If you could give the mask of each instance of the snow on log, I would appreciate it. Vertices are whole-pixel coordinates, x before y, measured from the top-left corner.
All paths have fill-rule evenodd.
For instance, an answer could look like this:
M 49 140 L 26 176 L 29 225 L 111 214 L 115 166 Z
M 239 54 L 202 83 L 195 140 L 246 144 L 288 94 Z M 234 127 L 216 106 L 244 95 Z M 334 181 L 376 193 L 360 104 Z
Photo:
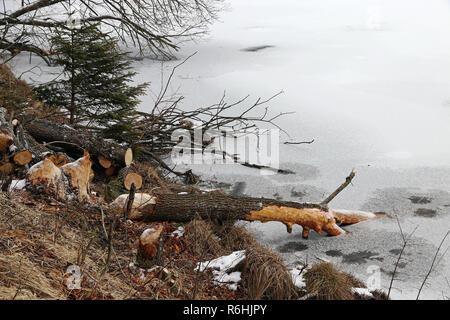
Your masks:
M 33 193 L 50 195 L 60 200 L 70 200 L 76 195 L 79 202 L 89 201 L 89 186 L 92 173 L 90 157 L 87 152 L 83 157 L 72 163 L 66 164 L 60 168 L 55 165 L 50 159 L 46 158 L 29 169 L 26 176 L 26 189 Z
M 332 210 L 319 204 L 303 203 L 270 199 L 232 196 L 216 193 L 204 193 L 202 194 L 162 194 L 155 197 L 148 195 L 144 197 L 150 200 L 142 205 L 136 206 L 129 218 L 134 220 L 157 221 L 169 221 L 186 222 L 197 218 L 218 220 L 236 220 L 259 221 L 263 222 L 276 221 L 283 223 L 291 233 L 294 223 L 303 227 L 302 238 L 307 238 L 311 229 L 321 234 L 323 230 L 330 235 L 335 236 L 348 233 L 337 225 L 339 221 L 349 224 L 375 218 L 375 214 L 356 211 Z M 121 208 L 125 207 L 127 195 L 125 194 L 116 199 L 113 204 L 117 206 L 121 202 Z M 139 194 L 141 198 L 145 194 Z
M 146 193 L 136 193 L 133 202 L 130 214 L 131 219 L 136 216 L 140 216 L 139 210 L 145 206 L 156 203 L 155 200 L 156 198 Z M 115 209 L 126 210 L 128 198 L 129 194 L 123 194 L 116 198 L 115 201 L 110 204 L 110 207 Z
M 14 172 L 14 168 L 15 169 L 13 164 L 9 162 L 7 162 L 5 163 L 0 165 L 0 172 L 2 175 L 6 175 L 6 176 Z

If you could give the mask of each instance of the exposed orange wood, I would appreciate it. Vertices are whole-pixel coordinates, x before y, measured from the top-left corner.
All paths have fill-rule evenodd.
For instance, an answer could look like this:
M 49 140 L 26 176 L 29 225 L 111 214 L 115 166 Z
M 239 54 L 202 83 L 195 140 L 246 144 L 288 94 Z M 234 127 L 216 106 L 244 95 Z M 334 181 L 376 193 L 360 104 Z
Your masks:
M 84 201 L 89 199 L 88 195 L 91 175 L 91 164 L 90 157 L 89 153 L 85 152 L 84 156 L 76 161 L 72 163 L 67 164 L 61 167 L 62 171 L 69 177 L 69 183 L 71 188 L 77 190 L 78 194 L 78 201 Z
M 143 253 L 145 258 L 148 258 L 155 257 L 157 250 L 158 246 L 159 238 L 163 229 L 163 225 L 156 225 L 151 228 L 145 230 L 141 235 L 139 239 L 139 248 L 141 252 L 142 253 Z
M 136 189 L 140 189 L 141 188 L 143 183 L 143 179 L 142 176 L 136 173 L 132 172 L 128 173 L 127 173 L 124 179 L 124 187 L 128 190 L 130 190 L 133 183 L 135 184 Z
M 251 221 L 259 221 L 264 222 L 273 221 L 277 221 L 281 222 L 287 226 L 289 232 L 292 230 L 292 225 L 297 224 L 303 227 L 304 231 L 302 235 L 305 239 L 307 237 L 310 229 L 314 230 L 321 235 L 322 230 L 333 236 L 344 234 L 347 233 L 337 225 L 332 213 L 315 208 L 299 208 L 272 206 L 268 206 L 258 210 L 251 210 L 249 214 L 245 215 L 245 219 Z

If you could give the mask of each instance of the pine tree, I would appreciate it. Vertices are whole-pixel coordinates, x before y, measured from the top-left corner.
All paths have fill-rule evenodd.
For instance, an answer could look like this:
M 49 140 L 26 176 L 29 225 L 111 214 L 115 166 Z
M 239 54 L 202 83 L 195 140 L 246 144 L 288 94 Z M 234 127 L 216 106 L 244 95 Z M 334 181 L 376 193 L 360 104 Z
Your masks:
M 51 39 L 53 50 L 55 54 L 53 60 L 54 64 L 62 69 L 62 79 L 58 79 L 35 88 L 38 97 L 47 105 L 67 111 L 70 124 L 82 124 L 89 127 L 101 127 L 104 134 L 108 137 L 126 141 L 130 139 L 133 134 L 132 125 L 136 115 L 136 107 L 139 102 L 138 97 L 144 94 L 147 83 L 134 86 L 129 84 L 136 73 L 131 70 L 131 62 L 123 60 L 126 53 L 120 51 L 117 46 L 117 39 L 111 37 L 102 31 L 95 25 L 86 25 L 79 28 L 73 28 L 59 33 Z

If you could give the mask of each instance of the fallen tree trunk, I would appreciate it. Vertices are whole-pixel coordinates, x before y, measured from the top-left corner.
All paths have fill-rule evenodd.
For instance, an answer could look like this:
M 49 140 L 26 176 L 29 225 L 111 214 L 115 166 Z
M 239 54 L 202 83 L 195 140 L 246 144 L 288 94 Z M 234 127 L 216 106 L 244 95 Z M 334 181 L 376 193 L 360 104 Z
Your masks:
M 320 234 L 324 231 L 329 235 L 335 236 L 348 233 L 337 225 L 340 224 L 352 224 L 378 217 L 373 213 L 360 211 L 328 209 L 328 204 L 333 198 L 349 185 L 356 174 L 352 171 L 344 183 L 322 202 L 318 204 L 310 203 L 301 203 L 271 199 L 233 196 L 213 192 L 198 194 L 161 194 L 153 197 L 148 194 L 139 194 L 139 201 L 132 204 L 132 210 L 128 218 L 135 220 L 156 221 L 169 221 L 186 222 L 196 219 L 207 219 L 215 221 L 237 220 L 258 221 L 264 222 L 275 221 L 283 223 L 287 227 L 287 232 L 291 233 L 293 225 L 297 224 L 303 227 L 302 238 L 308 238 L 311 229 Z M 121 195 L 111 204 L 112 208 L 124 209 L 128 195 Z
M 133 159 L 133 155 L 131 149 L 112 140 L 102 139 L 96 134 L 85 131 L 76 130 L 68 126 L 55 123 L 41 119 L 35 119 L 26 123 L 25 127 L 27 131 L 33 138 L 49 147 L 56 145 L 70 155 L 75 156 L 82 154 L 84 150 L 88 151 L 92 159 L 95 159 L 101 167 L 115 165 L 119 167 L 129 166 Z
M 376 218 L 375 214 L 367 212 L 329 209 L 325 206 L 319 204 L 303 203 L 270 199 L 231 196 L 215 193 L 204 193 L 193 195 L 165 194 L 154 197 L 148 196 L 148 201 L 141 204 L 133 210 L 129 217 L 134 220 L 155 221 L 166 221 L 187 222 L 195 219 L 230 220 L 241 220 L 266 222 L 271 221 L 277 221 L 285 224 L 289 233 L 292 231 L 292 225 L 297 224 L 303 227 L 302 237 L 307 239 L 310 229 L 314 230 L 320 234 L 324 231 L 330 235 L 336 236 L 347 233 L 337 223 L 351 224 L 366 220 Z

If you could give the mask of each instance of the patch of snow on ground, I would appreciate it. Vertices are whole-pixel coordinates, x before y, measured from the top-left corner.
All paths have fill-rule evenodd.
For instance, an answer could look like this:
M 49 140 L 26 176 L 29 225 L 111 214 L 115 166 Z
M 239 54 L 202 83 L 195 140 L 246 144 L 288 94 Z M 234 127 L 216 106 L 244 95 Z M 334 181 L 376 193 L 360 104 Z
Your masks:
M 214 277 L 214 283 L 218 285 L 226 285 L 229 289 L 233 290 L 237 290 L 237 285 L 241 280 L 241 272 L 236 271 L 229 273 L 228 271 L 235 267 L 238 264 L 245 259 L 245 249 L 240 251 L 236 251 L 227 256 L 223 256 L 213 260 L 204 262 L 198 263 L 196 270 L 203 272 L 207 269 L 211 269 Z
M 363 296 L 373 297 L 372 293 L 368 290 L 370 289 L 364 288 L 353 288 L 351 289 L 353 293 L 356 293 Z
M 304 275 L 307 270 L 306 268 L 302 270 L 297 268 L 292 268 L 294 269 L 290 270 L 291 276 L 295 286 L 299 288 L 303 288 L 307 285 L 306 284 L 304 280 Z
M 22 190 L 24 189 L 26 184 L 26 180 L 24 179 L 22 180 L 12 180 L 12 181 L 9 187 L 9 192 L 18 191 L 18 190 Z
M 183 236 L 185 231 L 183 227 L 179 226 L 181 227 L 177 227 L 179 228 L 173 232 L 172 232 L 171 236 L 173 237 L 177 237 L 178 238 Z

